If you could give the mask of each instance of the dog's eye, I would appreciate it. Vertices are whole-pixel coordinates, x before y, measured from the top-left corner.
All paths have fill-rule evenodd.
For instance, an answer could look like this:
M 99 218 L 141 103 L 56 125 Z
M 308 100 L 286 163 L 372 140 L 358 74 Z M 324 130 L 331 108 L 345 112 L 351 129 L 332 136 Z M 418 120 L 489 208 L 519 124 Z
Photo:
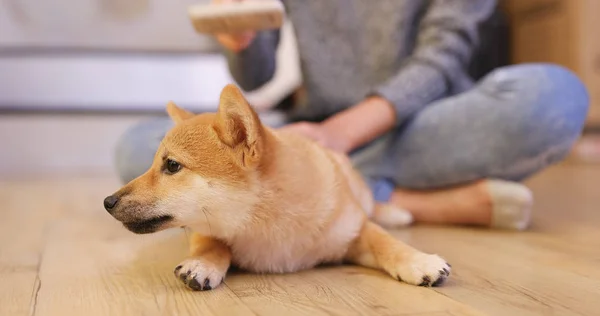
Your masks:
M 173 160 L 169 159 L 167 159 L 165 167 L 166 171 L 171 174 L 174 174 L 181 170 L 181 165 L 177 162 Z

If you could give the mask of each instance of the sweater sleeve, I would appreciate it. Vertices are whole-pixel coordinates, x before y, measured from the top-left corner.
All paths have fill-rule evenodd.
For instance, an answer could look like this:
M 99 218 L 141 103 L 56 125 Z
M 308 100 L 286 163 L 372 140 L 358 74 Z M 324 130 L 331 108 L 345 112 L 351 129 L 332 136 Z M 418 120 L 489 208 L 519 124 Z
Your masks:
M 452 89 L 453 81 L 457 80 L 466 72 L 472 55 L 478 43 L 478 25 L 491 15 L 496 5 L 496 0 L 432 0 L 423 17 L 418 27 L 417 43 L 413 53 L 395 75 L 375 89 L 374 94 L 383 97 L 392 103 L 395 108 L 397 124 L 401 124 L 405 119 L 433 101 L 442 98 Z
M 257 89 L 269 81 L 274 75 L 276 64 L 276 51 L 279 41 L 279 30 L 265 31 L 258 32 L 255 38 L 247 48 L 237 53 L 225 50 L 224 54 L 226 58 L 230 72 L 233 78 L 241 88 L 247 91 L 251 91 Z

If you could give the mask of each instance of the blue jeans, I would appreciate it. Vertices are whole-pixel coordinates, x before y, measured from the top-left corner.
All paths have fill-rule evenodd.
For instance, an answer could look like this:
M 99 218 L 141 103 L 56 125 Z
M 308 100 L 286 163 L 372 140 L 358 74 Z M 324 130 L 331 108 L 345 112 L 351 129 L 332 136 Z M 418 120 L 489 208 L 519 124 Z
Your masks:
M 589 99 L 585 86 L 573 73 L 559 66 L 547 64 L 523 64 L 497 69 L 486 76 L 469 91 L 434 102 L 416 114 L 399 128 L 391 131 L 367 145 L 349 154 L 352 161 L 368 181 L 377 201 L 387 201 L 395 187 L 415 189 L 428 189 L 460 184 L 484 178 L 494 178 L 513 181 L 521 181 L 565 157 L 582 132 L 588 111 Z M 172 125 L 168 118 L 141 122 L 125 133 L 117 145 L 116 162 L 118 172 L 123 182 L 127 182 L 144 173 L 150 166 L 155 152 L 161 139 Z

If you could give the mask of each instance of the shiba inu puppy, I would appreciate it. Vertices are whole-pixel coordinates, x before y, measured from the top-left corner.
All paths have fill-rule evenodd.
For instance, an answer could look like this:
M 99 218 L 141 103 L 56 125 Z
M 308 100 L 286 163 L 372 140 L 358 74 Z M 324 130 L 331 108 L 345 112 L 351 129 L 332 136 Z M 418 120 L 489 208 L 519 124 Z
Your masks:
M 104 200 L 106 210 L 132 232 L 140 234 L 151 233 L 170 228 L 186 226 L 192 230 L 190 257 L 175 268 L 175 274 L 192 290 L 210 290 L 221 284 L 231 264 L 248 271 L 259 273 L 287 273 L 311 268 L 319 264 L 347 262 L 384 271 L 392 277 L 413 285 L 434 286 L 441 284 L 450 274 L 450 265 L 438 255 L 423 253 L 392 237 L 382 226 L 400 226 L 411 221 L 410 214 L 388 205 L 376 206 L 369 189 L 346 157 L 331 151 L 301 136 L 271 129 L 263 125 L 238 88 L 230 84 L 222 90 L 218 112 L 195 115 L 169 102 L 166 110 L 176 125 L 166 134 L 156 153 L 152 166 L 144 173 Z

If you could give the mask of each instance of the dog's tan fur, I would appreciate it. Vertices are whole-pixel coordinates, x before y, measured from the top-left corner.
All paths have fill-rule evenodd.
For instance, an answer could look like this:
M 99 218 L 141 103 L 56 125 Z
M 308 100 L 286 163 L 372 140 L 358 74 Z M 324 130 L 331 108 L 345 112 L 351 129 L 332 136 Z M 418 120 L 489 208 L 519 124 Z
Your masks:
M 173 227 L 187 226 L 195 232 L 191 240 L 191 256 L 175 269 L 176 275 L 193 290 L 205 290 L 218 287 L 232 263 L 251 272 L 282 273 L 307 269 L 322 263 L 349 262 L 385 271 L 393 277 L 415 285 L 437 285 L 449 275 L 450 267 L 440 256 L 423 253 L 395 239 L 377 224 L 392 226 L 406 223 L 406 213 L 390 206 L 376 207 L 369 189 L 346 157 L 328 150 L 300 136 L 271 129 L 263 125 L 238 88 L 230 84 L 223 89 L 217 113 L 195 115 L 169 102 L 167 112 L 176 124 L 163 139 L 150 169 L 114 194 L 119 199 L 111 214 L 136 233 L 149 233 Z M 182 165 L 181 169 L 173 174 L 164 168 L 168 159 Z

